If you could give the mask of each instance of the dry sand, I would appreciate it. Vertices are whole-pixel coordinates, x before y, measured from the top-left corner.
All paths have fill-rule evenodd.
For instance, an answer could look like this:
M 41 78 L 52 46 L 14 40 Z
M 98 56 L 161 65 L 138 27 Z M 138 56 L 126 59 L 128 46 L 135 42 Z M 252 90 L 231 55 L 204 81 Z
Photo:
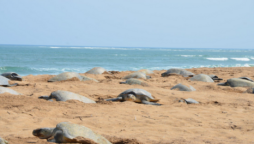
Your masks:
M 100 75 L 82 74 L 96 79 L 100 81 L 99 83 L 93 82 L 82 82 L 75 79 L 61 82 L 46 82 L 54 76 L 50 75 L 30 75 L 23 77 L 25 81 L 19 82 L 19 86 L 10 88 L 24 95 L 18 96 L 5 93 L 0 95 L 0 137 L 6 139 L 10 144 L 25 143 L 47 144 L 46 140 L 42 140 L 37 138 L 32 135 L 32 131 L 37 128 L 44 127 L 55 127 L 57 123 L 66 121 L 78 124 L 83 125 L 104 136 L 114 143 L 121 144 L 135 144 L 142 143 L 146 144 L 191 143 L 195 144 L 198 143 L 254 143 L 254 94 L 242 93 L 248 88 L 234 88 L 222 86 L 217 86 L 217 83 L 195 82 L 190 81 L 180 76 L 160 77 L 163 71 L 154 71 L 156 74 L 151 74 L 152 78 L 144 81 L 151 86 L 129 85 L 119 84 L 120 79 L 132 71 Z M 156 98 L 160 99 L 159 103 L 164 105 L 158 106 L 147 105 L 130 102 L 102 102 L 103 99 L 117 97 L 118 94 L 130 88 L 141 88 L 146 90 L 151 93 Z M 194 68 L 188 70 L 196 74 L 214 74 L 224 79 L 223 82 L 230 78 L 246 76 L 254 80 L 254 68 Z M 86 96 L 91 99 L 99 102 L 96 104 L 85 104 L 78 101 L 56 102 L 51 102 L 37 98 L 42 95 L 48 95 L 55 90 L 62 90 L 69 91 Z M 191 85 L 197 90 L 194 92 L 183 92 L 169 89 L 179 83 Z M 178 98 L 192 98 L 202 103 L 199 104 L 190 104 L 178 103 Z

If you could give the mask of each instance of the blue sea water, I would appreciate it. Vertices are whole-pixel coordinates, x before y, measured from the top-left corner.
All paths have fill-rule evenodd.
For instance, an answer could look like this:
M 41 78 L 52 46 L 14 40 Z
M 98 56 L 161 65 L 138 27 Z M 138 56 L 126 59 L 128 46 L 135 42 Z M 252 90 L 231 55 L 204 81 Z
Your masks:
M 94 67 L 103 67 L 108 70 L 123 71 L 131 70 L 135 71 L 140 69 L 161 70 L 166 70 L 170 68 L 188 68 L 211 67 L 249 67 L 254 66 L 254 50 L 250 49 L 201 49 L 179 48 L 135 48 L 113 47 L 87 47 L 69 46 L 71 47 L 63 46 L 40 46 L 10 45 L 0 45 L 0 73 L 7 72 L 16 72 L 23 76 L 30 74 L 36 75 L 41 74 L 57 74 L 68 71 L 83 73 Z

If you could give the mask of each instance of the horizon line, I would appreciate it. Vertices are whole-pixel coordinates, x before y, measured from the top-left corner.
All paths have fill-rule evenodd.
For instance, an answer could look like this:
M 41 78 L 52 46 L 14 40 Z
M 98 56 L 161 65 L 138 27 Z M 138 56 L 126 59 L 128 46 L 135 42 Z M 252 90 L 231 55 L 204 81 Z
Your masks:
M 201 48 L 197 48 L 189 47 L 191 48 L 177 47 L 134 47 L 118 46 L 88 46 L 72 45 L 43 45 L 27 44 L 0 44 L 0 46 L 2 45 L 17 46 L 50 46 L 55 47 L 53 46 L 64 47 L 92 47 L 96 48 L 100 47 L 111 48 L 147 48 L 154 49 L 158 48 L 165 49 L 254 49 L 254 48 L 203 48 L 205 47 Z

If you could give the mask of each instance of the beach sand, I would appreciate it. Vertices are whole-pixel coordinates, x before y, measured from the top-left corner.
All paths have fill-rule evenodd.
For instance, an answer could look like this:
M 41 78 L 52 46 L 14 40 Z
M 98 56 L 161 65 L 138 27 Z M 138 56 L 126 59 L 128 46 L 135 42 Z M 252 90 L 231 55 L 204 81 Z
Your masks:
M 210 83 L 194 81 L 190 81 L 181 76 L 177 76 L 161 77 L 161 73 L 165 72 L 165 69 L 160 71 L 154 71 L 154 74 L 150 74 L 152 78 L 144 81 L 150 85 L 148 86 L 119 84 L 124 76 L 132 72 L 128 71 L 111 74 L 94 75 L 90 74 L 82 74 L 99 80 L 99 82 L 82 82 L 74 79 L 60 82 L 46 82 L 54 75 L 30 75 L 23 77 L 23 82 L 18 82 L 19 86 L 10 88 L 24 95 L 17 96 L 5 93 L 0 95 L 0 137 L 6 139 L 10 144 L 25 143 L 47 144 L 46 140 L 37 138 L 32 135 L 32 131 L 37 128 L 46 127 L 55 127 L 57 123 L 66 121 L 78 124 L 83 125 L 104 136 L 114 143 L 123 144 L 151 144 L 186 143 L 190 144 L 205 143 L 213 144 L 222 143 L 243 143 L 245 144 L 254 143 L 254 94 L 243 93 L 248 89 L 243 87 L 232 88 L 228 86 L 217 86 L 218 82 Z M 116 97 L 122 92 L 131 88 L 139 88 L 144 89 L 151 93 L 155 98 L 160 99 L 159 103 L 163 106 L 156 106 L 140 104 L 132 102 L 104 102 L 103 99 Z M 236 68 L 200 68 L 186 69 L 196 74 L 214 74 L 223 79 L 221 82 L 225 82 L 228 78 L 234 78 L 246 76 L 254 80 L 254 67 L 243 68 L 234 67 Z M 65 102 L 50 102 L 42 99 L 38 99 L 39 96 L 48 95 L 55 90 L 61 90 L 70 91 L 87 97 L 98 102 L 97 104 L 85 104 L 81 102 L 72 100 Z M 184 92 L 169 89 L 179 83 L 190 85 L 197 90 L 193 92 Z M 201 104 L 186 104 L 177 102 L 181 98 L 193 98 Z

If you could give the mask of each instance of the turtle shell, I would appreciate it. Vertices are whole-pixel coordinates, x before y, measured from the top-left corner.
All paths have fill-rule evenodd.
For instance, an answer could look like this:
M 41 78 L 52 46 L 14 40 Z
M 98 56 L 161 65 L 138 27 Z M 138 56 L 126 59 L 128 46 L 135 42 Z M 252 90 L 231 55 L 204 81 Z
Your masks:
M 146 74 L 142 72 L 135 72 L 133 73 L 132 73 L 124 77 L 123 79 L 137 78 L 140 79 L 147 79 Z
M 175 86 L 171 88 L 171 90 L 178 89 L 180 91 L 195 91 L 195 89 L 191 86 L 189 87 L 182 84 L 179 84 L 175 85 Z
M 176 74 L 184 76 L 182 77 L 187 77 L 195 75 L 193 73 L 188 71 L 184 69 L 176 68 L 172 68 L 161 74 L 162 77 L 170 76 L 168 75 L 172 74 Z
M 56 99 L 56 101 L 65 101 L 72 100 L 76 100 L 86 103 L 96 103 L 96 102 L 86 97 L 72 92 L 59 90 L 57 91 L 52 92 L 50 96 L 49 95 L 49 99 Z
M 79 137 L 91 140 L 93 142 L 101 144 L 112 144 L 107 139 L 100 135 L 94 132 L 90 129 L 86 127 L 81 125 L 75 124 L 68 122 L 61 122 L 56 125 L 56 129 L 55 127 L 53 134 L 54 133 L 58 134 L 54 136 L 54 142 L 61 143 L 72 143 L 79 142 L 74 139 L 77 137 Z M 57 132 L 59 133 L 56 133 Z
M 249 81 L 244 79 L 238 78 L 230 78 L 232 79 L 228 79 L 226 83 L 230 86 L 233 87 L 254 87 L 254 82 Z
M 70 79 L 76 77 L 81 81 L 83 80 L 83 76 L 82 78 L 78 73 L 74 72 L 66 72 L 62 73 L 54 77 L 47 81 L 50 82 L 61 81 Z
M 15 95 L 19 95 L 21 94 L 11 89 L 3 87 L 0 87 L 0 94 L 8 92 L 6 93 L 9 93 Z
M 200 74 L 196 75 L 193 77 L 188 80 L 194 81 L 198 81 L 209 82 L 215 82 L 213 80 L 210 76 L 203 74 Z
M 9 79 L 5 78 L 7 77 L 0 76 L 0 85 L 9 85 Z
M 95 67 L 90 70 L 85 73 L 92 74 L 101 74 L 108 71 L 105 70 L 107 69 L 105 69 L 101 67 Z
M 150 99 L 154 99 L 151 94 L 152 93 L 147 92 L 146 90 L 142 89 L 134 88 L 136 89 L 129 89 L 125 91 L 118 95 L 118 97 L 124 97 L 124 96 L 129 94 L 130 93 L 135 93 L 135 94 L 140 96 L 144 96 Z

